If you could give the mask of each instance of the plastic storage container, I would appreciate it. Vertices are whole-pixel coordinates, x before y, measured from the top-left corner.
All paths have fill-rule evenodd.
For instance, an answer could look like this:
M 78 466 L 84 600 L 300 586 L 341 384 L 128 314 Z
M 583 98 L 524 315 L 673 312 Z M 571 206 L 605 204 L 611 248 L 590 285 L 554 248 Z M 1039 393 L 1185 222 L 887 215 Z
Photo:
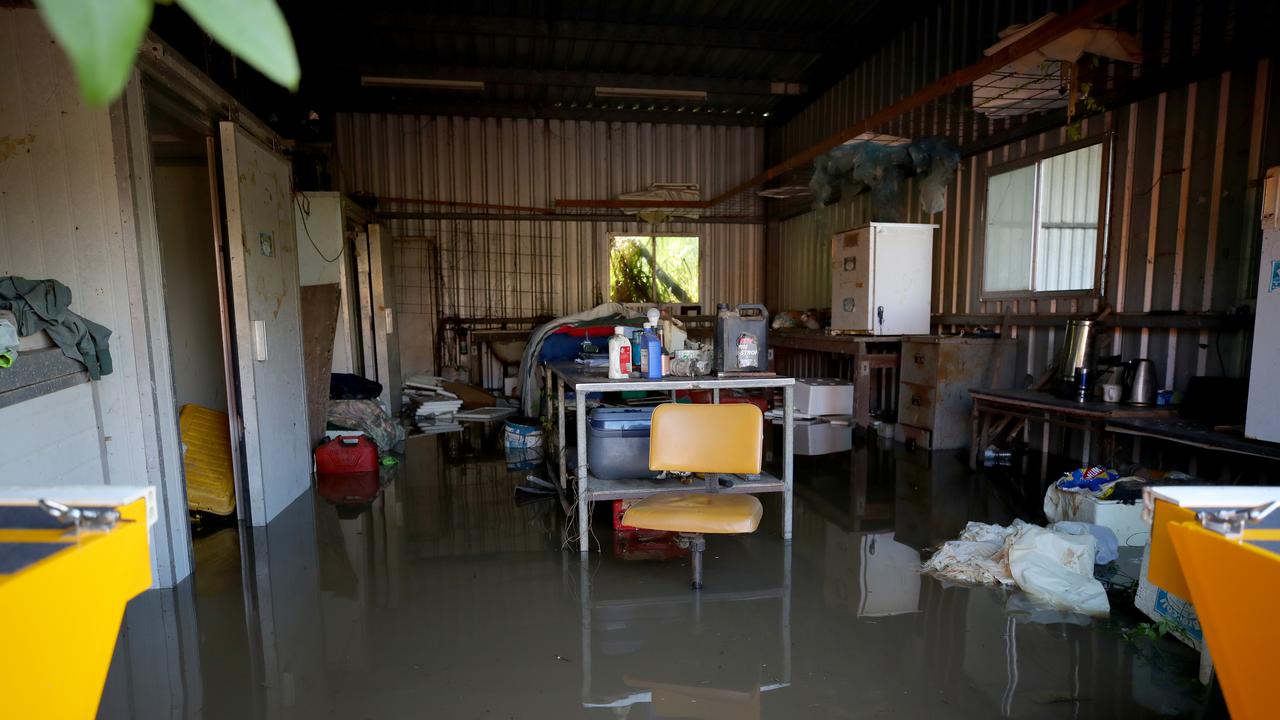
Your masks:
M 854 387 L 852 382 L 837 379 L 807 378 L 796 380 L 794 395 L 794 406 L 797 413 L 809 416 L 838 415 L 852 415 L 854 411 Z
M 593 477 L 610 480 L 652 478 L 658 476 L 657 472 L 649 470 L 650 431 L 653 408 L 598 408 L 591 413 L 588 425 L 587 454 L 590 473 Z

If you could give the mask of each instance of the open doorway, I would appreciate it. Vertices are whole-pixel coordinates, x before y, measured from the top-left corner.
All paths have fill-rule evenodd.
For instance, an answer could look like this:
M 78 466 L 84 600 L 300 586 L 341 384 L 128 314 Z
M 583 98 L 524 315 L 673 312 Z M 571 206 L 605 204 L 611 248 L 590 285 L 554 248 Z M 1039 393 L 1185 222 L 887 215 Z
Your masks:
M 239 557 L 237 518 L 242 505 L 238 501 L 238 445 L 235 380 L 225 268 L 221 238 L 222 221 L 213 151 L 213 128 L 183 102 L 159 87 L 144 87 L 151 151 L 155 212 L 174 392 L 174 411 L 178 416 L 188 506 L 193 518 L 194 553 L 198 574 L 205 564 L 236 566 Z M 230 557 L 221 560 L 205 557 L 218 548 Z

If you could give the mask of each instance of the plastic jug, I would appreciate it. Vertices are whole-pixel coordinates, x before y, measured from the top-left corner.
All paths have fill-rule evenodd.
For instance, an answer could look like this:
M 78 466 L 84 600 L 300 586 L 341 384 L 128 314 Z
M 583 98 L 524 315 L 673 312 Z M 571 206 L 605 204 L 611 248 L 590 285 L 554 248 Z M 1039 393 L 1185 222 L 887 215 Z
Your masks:
M 720 373 L 747 372 L 767 372 L 768 359 L 767 338 L 769 319 L 767 308 L 759 304 L 743 304 L 732 310 L 722 304 L 717 307 L 713 371 Z M 745 314 L 744 311 L 754 311 L 756 314 Z
M 663 377 L 662 356 L 662 346 L 661 341 L 653 328 L 646 323 L 646 328 L 643 338 L 643 343 L 646 363 L 645 361 L 644 376 L 650 379 L 659 379 Z
M 615 326 L 614 331 L 614 336 L 609 339 L 608 347 L 609 353 L 608 378 L 613 379 L 625 379 L 630 376 L 631 366 L 631 344 L 624 334 L 625 330 L 624 326 Z

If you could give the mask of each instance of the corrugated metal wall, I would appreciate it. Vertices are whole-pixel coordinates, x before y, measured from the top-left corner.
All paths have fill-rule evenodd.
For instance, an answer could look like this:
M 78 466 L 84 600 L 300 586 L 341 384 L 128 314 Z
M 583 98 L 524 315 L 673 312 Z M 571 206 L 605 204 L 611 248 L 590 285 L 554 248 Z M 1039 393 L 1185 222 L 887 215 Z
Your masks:
M 1258 191 L 1263 168 L 1280 160 L 1280 131 L 1274 111 L 1274 69 L 1265 61 L 1237 62 L 1236 68 L 1088 119 L 1082 130 L 1083 137 L 1110 141 L 1111 187 L 1103 276 L 1103 297 L 1119 314 L 1152 313 L 1151 328 L 1114 329 L 1113 352 L 1156 360 L 1163 387 L 1184 387 L 1190 375 L 1244 372 L 1245 333 L 1186 327 L 1163 328 L 1155 315 L 1164 311 L 1225 312 L 1255 296 Z M 1037 17 L 1047 3 L 1016 4 L 1014 8 L 956 0 L 920 22 L 777 134 L 787 155 L 853 122 L 949 71 L 969 63 L 1001 26 Z M 934 262 L 933 312 L 954 316 L 985 314 L 1062 315 L 1094 311 L 1097 299 L 984 300 L 982 296 L 982 240 L 988 169 L 1069 144 L 1066 129 L 1058 129 L 966 157 L 948 190 L 945 211 L 926 218 L 912 202 L 909 220 L 938 223 Z M 779 309 L 829 306 L 829 237 L 831 232 L 868 221 L 866 196 L 781 222 L 770 244 L 770 266 L 779 268 L 780 277 L 770 283 L 770 302 Z M 1135 13 L 1146 50 L 1162 62 L 1189 52 L 1176 43 L 1201 49 L 1223 38 L 1193 33 L 1214 23 L 1218 33 L 1242 24 L 1256 7 L 1229 2 L 1211 12 L 1199 3 L 1138 2 L 1125 11 Z M 989 133 L 986 120 L 941 104 L 908 115 L 886 131 L 913 137 L 942 133 L 965 145 Z M 1035 323 L 1018 326 L 1019 366 L 1034 377 L 1047 366 L 1062 335 L 1056 327 Z M 948 29 L 947 19 L 954 19 L 974 41 Z
M 342 191 L 368 191 L 382 198 L 409 198 L 547 208 L 561 198 L 606 199 L 659 182 L 699 183 L 704 196 L 711 196 L 763 168 L 763 132 L 762 128 L 396 115 L 344 114 L 337 117 L 337 152 Z M 406 373 L 432 369 L 431 346 L 421 339 L 435 337 L 437 318 L 444 316 L 507 318 L 574 313 L 607 300 L 609 233 L 650 232 L 651 227 L 637 222 L 533 221 L 468 220 L 391 220 L 387 224 L 400 239 L 397 261 L 402 321 L 402 362 Z M 763 295 L 764 226 L 757 224 L 666 223 L 658 231 L 702 236 L 701 302 L 704 308 L 723 303 L 761 302 Z M 450 208 L 382 202 L 380 209 L 444 211 Z M 760 214 L 756 201 L 750 201 L 747 213 Z

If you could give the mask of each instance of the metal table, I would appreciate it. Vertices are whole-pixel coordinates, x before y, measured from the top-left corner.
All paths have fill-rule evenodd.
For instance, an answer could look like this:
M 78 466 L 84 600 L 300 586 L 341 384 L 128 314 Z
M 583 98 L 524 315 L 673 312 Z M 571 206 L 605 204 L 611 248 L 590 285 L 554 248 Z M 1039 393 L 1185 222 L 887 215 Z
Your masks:
M 706 489 L 700 485 L 679 485 L 671 487 L 659 487 L 649 480 L 604 480 L 590 476 L 586 449 L 587 427 L 586 395 L 592 392 L 652 391 L 674 392 L 678 390 L 712 390 L 714 403 L 723 389 L 751 389 L 782 388 L 784 393 L 782 479 L 763 472 L 757 476 L 735 476 L 733 488 L 719 488 L 718 492 L 751 493 L 781 492 L 783 496 L 783 539 L 790 541 L 792 534 L 794 424 L 794 378 L 778 376 L 766 377 L 703 377 L 691 378 L 668 376 L 658 380 L 638 378 L 611 380 L 603 368 L 588 368 L 571 361 L 546 363 L 548 387 L 554 382 L 554 396 L 558 465 L 561 488 L 567 488 L 565 445 L 565 387 L 575 392 L 577 443 L 577 481 L 575 495 L 579 533 L 579 551 L 585 553 L 589 551 L 589 504 L 597 500 L 636 499 L 662 492 L 693 492 Z
M 1173 417 L 1158 418 L 1124 418 L 1109 420 L 1104 429 L 1109 433 L 1134 436 L 1138 438 L 1150 438 L 1208 450 L 1280 461 L 1280 445 L 1251 439 L 1235 434 L 1216 430 L 1203 422 Z
M 1166 406 L 1134 406 L 1093 401 L 1079 402 L 1058 397 L 1048 392 L 1028 389 L 972 389 L 970 393 L 972 400 L 972 440 L 970 450 L 970 468 L 977 469 L 979 456 L 988 445 L 1007 434 L 1013 434 L 1028 421 L 1043 423 L 1042 450 L 1048 451 L 1050 425 L 1056 425 L 1085 432 L 1082 462 L 1087 465 L 1090 461 L 1092 440 L 1095 436 L 1104 437 L 1105 424 L 1114 418 L 1164 417 L 1172 414 L 1172 409 Z M 1047 470 L 1047 453 L 1042 458 L 1042 473 Z

